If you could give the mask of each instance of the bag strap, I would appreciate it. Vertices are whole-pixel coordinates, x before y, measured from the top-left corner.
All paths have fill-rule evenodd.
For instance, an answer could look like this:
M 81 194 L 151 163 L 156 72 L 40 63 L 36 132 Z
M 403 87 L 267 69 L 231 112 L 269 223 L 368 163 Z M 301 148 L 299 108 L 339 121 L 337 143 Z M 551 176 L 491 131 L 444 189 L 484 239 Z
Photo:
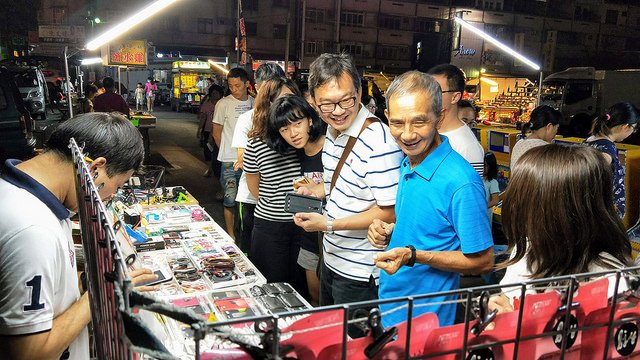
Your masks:
M 377 118 L 373 117 L 366 119 L 357 137 L 350 136 L 346 144 L 342 154 L 332 176 L 329 194 L 332 192 L 341 170 L 348 156 L 351 152 L 358 138 L 363 132 L 366 128 L 375 122 L 381 121 Z

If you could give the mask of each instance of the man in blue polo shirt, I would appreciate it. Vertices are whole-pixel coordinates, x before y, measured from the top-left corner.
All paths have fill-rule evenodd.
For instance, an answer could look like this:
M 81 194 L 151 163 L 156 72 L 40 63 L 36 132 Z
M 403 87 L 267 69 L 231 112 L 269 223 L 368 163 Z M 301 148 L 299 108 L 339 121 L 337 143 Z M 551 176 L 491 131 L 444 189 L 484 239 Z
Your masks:
M 479 273 L 489 270 L 493 264 L 493 243 L 486 213 L 487 204 L 481 179 L 468 162 L 452 149 L 447 137 L 439 135 L 437 130 L 443 118 L 440 86 L 433 77 L 417 71 L 410 71 L 396 78 L 387 90 L 387 114 L 391 133 L 400 147 L 407 156 L 402 163 L 395 208 L 396 224 L 390 224 L 376 219 L 369 229 L 368 238 L 373 246 L 380 248 L 388 247 L 388 251 L 374 255 L 376 266 L 383 270 L 380 277 L 379 298 L 384 299 L 452 290 L 459 288 L 459 273 Z M 439 297 L 416 302 L 416 304 L 435 303 L 430 306 L 420 306 L 413 309 L 413 316 L 432 311 L 437 314 L 441 325 L 453 324 L 456 308 L 455 304 L 434 304 L 444 301 L 455 300 L 455 297 Z M 407 316 L 406 308 L 383 315 L 384 327 L 394 325 L 406 320 Z M 380 305 L 381 310 L 386 313 L 402 303 Z

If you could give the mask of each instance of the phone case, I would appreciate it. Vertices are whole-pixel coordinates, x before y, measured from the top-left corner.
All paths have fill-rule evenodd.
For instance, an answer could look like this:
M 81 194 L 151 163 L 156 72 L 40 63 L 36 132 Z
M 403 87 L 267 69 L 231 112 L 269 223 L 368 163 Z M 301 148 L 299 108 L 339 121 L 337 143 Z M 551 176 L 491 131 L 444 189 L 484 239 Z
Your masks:
M 282 301 L 286 305 L 291 308 L 295 308 L 304 307 L 305 305 L 300 300 L 296 294 L 292 293 L 284 293 L 279 295 L 279 297 Z
M 283 312 L 287 310 L 286 307 L 282 301 L 276 297 L 266 295 L 268 296 L 263 296 L 258 298 L 262 303 L 265 307 L 268 310 L 272 312 Z
M 287 193 L 285 199 L 284 211 L 291 213 L 308 212 L 306 213 L 313 212 L 322 214 L 322 200 L 314 197 L 302 195 L 295 193 Z
M 278 286 L 274 283 L 269 283 L 262 285 L 262 289 L 269 295 L 276 295 L 282 292 Z
M 274 285 L 278 287 L 280 291 L 280 293 L 294 293 L 295 291 L 288 283 L 284 283 L 283 282 L 279 283 L 274 283 Z

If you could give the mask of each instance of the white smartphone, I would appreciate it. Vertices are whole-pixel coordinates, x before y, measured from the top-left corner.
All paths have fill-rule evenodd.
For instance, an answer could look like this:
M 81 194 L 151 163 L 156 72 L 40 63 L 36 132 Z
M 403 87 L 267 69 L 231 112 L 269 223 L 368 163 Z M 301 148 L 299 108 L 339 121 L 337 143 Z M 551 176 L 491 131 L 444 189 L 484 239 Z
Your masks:
M 158 278 L 154 280 L 150 280 L 140 283 L 136 284 L 136 286 L 151 286 L 160 284 L 172 280 L 173 276 L 172 272 L 167 269 L 156 269 L 155 268 L 154 273 L 157 277 Z

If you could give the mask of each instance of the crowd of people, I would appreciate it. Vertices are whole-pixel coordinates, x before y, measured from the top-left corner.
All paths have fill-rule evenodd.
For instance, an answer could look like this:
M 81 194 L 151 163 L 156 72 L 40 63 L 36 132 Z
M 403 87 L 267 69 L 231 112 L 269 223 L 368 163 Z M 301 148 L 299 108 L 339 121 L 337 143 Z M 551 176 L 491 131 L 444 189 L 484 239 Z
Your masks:
M 552 144 L 561 114 L 545 105 L 535 109 L 512 153 L 512 176 L 504 194 L 498 190 L 496 156 L 483 150 L 468 125 L 477 119 L 472 106 L 460 105 L 466 77 L 461 70 L 450 64 L 436 66 L 427 73 L 412 70 L 395 78 L 385 93 L 384 122 L 376 115 L 381 109 L 365 89 L 354 62 L 347 54 L 322 54 L 311 64 L 308 86 L 301 90 L 275 63 L 262 64 L 255 73 L 256 99 L 248 94 L 249 76 L 242 68 L 231 69 L 227 76 L 228 96 L 219 85 L 210 85 L 201 107 L 197 136 L 212 163 L 209 171 L 222 181 L 225 228 L 269 282 L 289 282 L 314 305 L 330 305 L 401 297 L 459 289 L 461 275 L 477 275 L 506 268 L 503 285 L 533 279 L 632 266 L 631 249 L 621 218 L 625 210 L 624 173 L 613 144 L 633 133 L 638 125 L 638 111 L 632 104 L 618 103 L 594 121 L 592 136 L 579 146 Z M 58 357 L 65 351 L 80 359 L 87 350 L 84 329 L 89 320 L 88 298 L 77 290 L 68 217 L 77 206 L 68 138 L 84 143 L 94 180 L 106 197 L 124 183 L 143 159 L 142 142 L 134 127 L 121 115 L 95 113 L 69 120 L 56 130 L 43 154 L 22 163 L 10 160 L 0 179 L 0 189 L 7 197 L 1 208 L 0 238 L 0 351 L 14 358 L 31 358 L 34 350 L 42 357 Z M 457 310 L 451 295 L 417 301 L 412 315 L 435 312 L 442 327 L 454 323 Z M 502 200 L 502 222 L 507 242 L 507 260 L 495 264 L 491 220 L 492 208 Z M 306 196 L 322 203 L 322 211 L 288 213 L 285 205 L 288 196 Z M 94 111 L 118 111 L 112 81 L 103 80 L 106 93 L 93 100 Z M 384 327 L 405 321 L 408 314 L 393 303 L 380 304 Z M 511 312 L 516 294 L 507 290 L 491 299 L 491 308 Z M 144 271 L 134 274 L 137 280 L 152 275 Z M 349 328 L 350 336 L 359 336 L 358 329 Z M 43 216 L 18 216 L 25 211 Z
M 469 127 L 478 119 L 474 106 L 463 99 L 465 73 L 451 64 L 438 65 L 425 73 L 412 71 L 397 77 L 386 91 L 384 121 L 375 115 L 379 108 L 374 98 L 368 94 L 350 56 L 325 53 L 311 64 L 308 84 L 304 93 L 274 64 L 263 64 L 256 72 L 257 95 L 252 110 L 242 113 L 251 101 L 244 91 L 231 93 L 227 98 L 237 106 L 231 112 L 215 105 L 214 122 L 228 128 L 235 126 L 231 140 L 215 142 L 226 152 L 235 156 L 221 157 L 225 192 L 226 227 L 270 282 L 285 281 L 292 284 L 315 304 L 328 305 L 458 289 L 461 276 L 485 274 L 497 269 L 508 269 L 504 282 L 627 266 L 632 259 L 628 243 L 603 241 L 626 236 L 621 222 L 624 212 L 624 177 L 614 144 L 630 135 L 637 127 L 638 115 L 632 104 L 617 104 L 594 122 L 593 136 L 576 150 L 552 144 L 562 115 L 548 106 L 537 106 L 512 152 L 512 178 L 507 192 L 501 193 L 497 181 L 498 165 L 494 153 L 484 151 Z M 495 265 L 491 225 L 493 209 L 503 200 L 502 218 L 508 243 L 507 261 Z M 286 213 L 284 205 L 288 192 L 323 199 L 323 213 Z M 557 230 L 584 229 L 571 235 L 539 229 L 532 221 L 565 205 L 568 225 Z M 456 307 L 445 303 L 452 298 L 444 297 L 423 301 L 435 304 L 418 308 L 413 313 L 436 312 L 442 325 L 454 323 Z M 542 166 L 553 173 L 555 165 L 572 175 L 591 179 L 556 178 L 554 185 L 547 179 L 521 175 L 533 166 Z M 592 192 L 594 205 L 583 204 L 585 213 L 576 218 L 575 201 L 586 191 L 576 185 L 579 181 L 610 186 Z M 405 320 L 407 314 L 389 304 L 380 306 L 385 313 L 384 325 L 393 325 Z M 548 246 L 553 241 L 559 246 L 572 240 L 571 251 L 554 254 L 553 259 L 538 246 Z M 229 74 L 230 83 L 246 83 L 245 74 L 235 68 Z M 603 208 L 618 215 L 592 228 Z M 581 260 L 575 260 L 579 248 L 594 248 Z M 585 172 L 588 167 L 598 168 L 598 179 L 593 178 L 595 170 Z M 570 161 L 561 159 L 584 157 L 582 162 Z M 555 268 L 545 269 L 550 261 L 558 264 Z M 528 196 L 534 186 L 539 196 Z M 545 156 L 527 155 L 544 151 Z

